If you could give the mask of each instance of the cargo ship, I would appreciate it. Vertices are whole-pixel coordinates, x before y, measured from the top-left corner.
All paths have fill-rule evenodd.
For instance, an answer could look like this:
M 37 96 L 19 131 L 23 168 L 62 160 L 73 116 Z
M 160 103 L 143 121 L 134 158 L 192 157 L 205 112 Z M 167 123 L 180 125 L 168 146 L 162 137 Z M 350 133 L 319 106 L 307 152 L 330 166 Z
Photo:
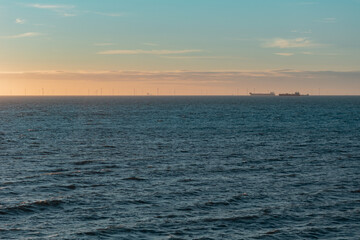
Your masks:
M 283 93 L 278 95 L 281 96 L 309 96 L 309 94 L 303 95 L 302 95 L 298 92 L 294 92 L 296 93 Z
M 254 93 L 250 92 L 250 94 L 249 92 L 250 96 L 275 96 L 275 93 L 274 92 L 266 93 Z

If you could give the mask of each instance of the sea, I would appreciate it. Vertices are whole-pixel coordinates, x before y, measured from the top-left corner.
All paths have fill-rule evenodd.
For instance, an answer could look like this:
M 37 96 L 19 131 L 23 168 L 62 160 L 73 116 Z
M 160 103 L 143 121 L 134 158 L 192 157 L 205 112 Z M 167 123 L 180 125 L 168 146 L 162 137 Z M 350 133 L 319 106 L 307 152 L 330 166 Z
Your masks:
M 0 97 L 0 239 L 227 239 L 360 239 L 360 96 L 261 97 L 241 96 L 191 96 L 65 97 Z

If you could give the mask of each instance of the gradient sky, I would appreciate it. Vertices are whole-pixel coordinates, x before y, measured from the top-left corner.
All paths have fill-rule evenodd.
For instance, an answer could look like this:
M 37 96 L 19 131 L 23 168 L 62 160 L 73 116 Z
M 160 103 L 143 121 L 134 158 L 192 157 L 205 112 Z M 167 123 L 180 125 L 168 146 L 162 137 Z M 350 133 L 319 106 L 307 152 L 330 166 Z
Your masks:
M 0 0 L 0 95 L 37 95 L 42 93 L 51 95 L 76 94 L 83 95 L 110 94 L 135 95 L 144 94 L 245 94 L 249 91 L 262 92 L 266 91 L 285 92 L 299 91 L 312 94 L 360 94 L 360 0 L 311 0 L 305 1 L 285 0 L 102 0 L 34 1 Z

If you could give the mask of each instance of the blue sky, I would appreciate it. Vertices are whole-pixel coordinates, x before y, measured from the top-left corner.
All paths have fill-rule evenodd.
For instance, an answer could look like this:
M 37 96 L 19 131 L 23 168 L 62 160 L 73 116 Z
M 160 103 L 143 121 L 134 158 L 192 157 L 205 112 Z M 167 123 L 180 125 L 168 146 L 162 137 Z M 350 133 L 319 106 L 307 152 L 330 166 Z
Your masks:
M 148 0 L 116 0 L 28 1 L 0 0 L 0 72 L 32 72 L 36 71 L 93 72 L 106 71 L 165 72 L 183 71 L 198 72 L 252 72 L 262 74 L 287 70 L 293 72 L 351 72 L 352 79 L 348 89 L 353 89 L 360 62 L 360 37 L 359 24 L 360 0 L 312 0 L 306 1 L 284 0 Z

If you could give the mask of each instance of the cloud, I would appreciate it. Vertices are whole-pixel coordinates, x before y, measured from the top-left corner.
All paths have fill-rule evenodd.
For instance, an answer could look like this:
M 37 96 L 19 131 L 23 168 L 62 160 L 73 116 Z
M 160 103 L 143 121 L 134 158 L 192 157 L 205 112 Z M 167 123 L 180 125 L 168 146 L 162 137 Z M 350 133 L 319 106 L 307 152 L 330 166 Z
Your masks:
M 25 20 L 20 18 L 17 18 L 15 21 L 15 23 L 20 24 L 24 24 L 25 22 Z
M 76 14 L 66 13 L 62 13 L 61 15 L 65 17 L 72 17 L 76 16 Z
M 24 33 L 16 35 L 4 36 L 0 36 L 0 38 L 5 39 L 16 39 L 21 38 L 32 37 L 42 35 L 41 33 L 33 32 L 26 32 L 28 33 Z
M 115 17 L 120 17 L 125 15 L 122 13 L 111 13 L 97 12 L 91 12 L 91 13 L 104 16 Z
M 74 6 L 72 5 L 54 5 L 38 4 L 29 4 L 28 6 L 40 9 L 50 9 L 54 10 L 59 9 L 65 9 L 74 8 Z
M 111 50 L 98 52 L 98 54 L 105 55 L 137 55 L 141 54 L 154 55 L 165 55 L 180 54 L 193 53 L 202 52 L 202 50 L 191 49 L 187 50 L 145 50 L 138 49 L 134 50 Z
M 335 18 L 324 18 L 320 20 L 320 22 L 325 23 L 336 23 L 337 21 L 337 19 Z
M 95 43 L 92 45 L 97 46 L 111 46 L 115 44 L 111 43 Z
M 312 30 L 304 30 L 306 31 L 302 30 L 293 30 L 290 32 L 295 33 L 308 34 L 312 34 Z
M 88 14 L 92 14 L 104 16 L 111 17 L 122 17 L 126 15 L 126 13 L 118 12 L 106 12 L 90 11 L 80 11 L 83 13 Z
M 306 71 L 290 69 L 273 69 L 275 70 L 252 71 L 185 71 L 181 70 L 175 71 L 43 71 L 21 72 L 0 72 L 0 75 L 26 76 L 27 77 L 35 76 L 40 79 L 65 79 L 72 80 L 77 79 L 82 80 L 87 79 L 100 81 L 107 80 L 118 80 L 129 79 L 131 80 L 137 78 L 140 80 L 161 78 L 162 79 L 194 79 L 201 79 L 210 78 L 236 82 L 240 77 L 249 78 L 286 78 L 291 77 L 310 78 L 321 75 L 326 76 L 334 75 L 339 76 L 350 76 L 358 78 L 360 75 L 360 71 Z
M 16 80 L 39 80 L 84 81 L 106 82 L 108 81 L 119 82 L 130 82 L 153 83 L 197 85 L 206 84 L 220 86 L 238 86 L 239 83 L 252 84 L 257 84 L 261 86 L 267 85 L 275 90 L 279 91 L 286 88 L 296 89 L 307 88 L 313 88 L 317 89 L 320 85 L 329 88 L 333 88 L 335 93 L 340 85 L 357 94 L 360 94 L 360 71 L 306 71 L 286 69 L 275 70 L 253 71 L 100 71 L 96 72 L 92 71 L 80 71 L 76 72 L 66 71 L 49 71 L 27 72 L 0 72 L 0 79 Z
M 226 37 L 225 40 L 234 41 L 254 41 L 254 38 L 245 38 L 247 37 L 241 38 L 232 38 Z
M 158 46 L 158 44 L 154 43 L 146 42 L 148 43 L 142 43 L 143 45 L 150 46 Z
M 225 56 L 172 56 L 174 55 L 168 56 L 168 55 L 166 56 L 162 56 L 162 58 L 173 59 L 206 59 L 204 60 L 209 59 L 238 59 L 237 57 Z
M 279 38 L 275 38 L 273 39 L 267 40 L 262 46 L 266 48 L 304 48 L 311 47 L 320 46 L 320 44 L 315 43 L 310 40 L 307 38 L 301 38 L 289 39 Z
M 292 56 L 295 54 L 293 53 L 274 53 L 275 55 L 284 56 Z
M 77 14 L 65 12 L 66 11 L 74 12 L 74 10 L 71 10 L 75 8 L 75 6 L 73 5 L 67 5 L 49 4 L 29 4 L 25 6 L 36 8 L 39 9 L 44 9 L 53 11 L 57 13 L 61 16 L 65 17 L 69 17 L 78 16 L 76 15 L 80 13 L 84 13 L 93 14 L 111 17 L 120 17 L 126 15 L 123 13 L 112 13 L 88 11 L 78 11 L 76 12 Z
M 49 10 L 55 12 L 59 15 L 63 17 L 73 17 L 77 15 L 73 13 L 72 14 L 73 10 L 72 9 L 76 7 L 73 5 L 61 5 L 43 4 L 29 4 L 26 6 L 40 9 Z M 70 10 L 70 14 L 69 12 Z

